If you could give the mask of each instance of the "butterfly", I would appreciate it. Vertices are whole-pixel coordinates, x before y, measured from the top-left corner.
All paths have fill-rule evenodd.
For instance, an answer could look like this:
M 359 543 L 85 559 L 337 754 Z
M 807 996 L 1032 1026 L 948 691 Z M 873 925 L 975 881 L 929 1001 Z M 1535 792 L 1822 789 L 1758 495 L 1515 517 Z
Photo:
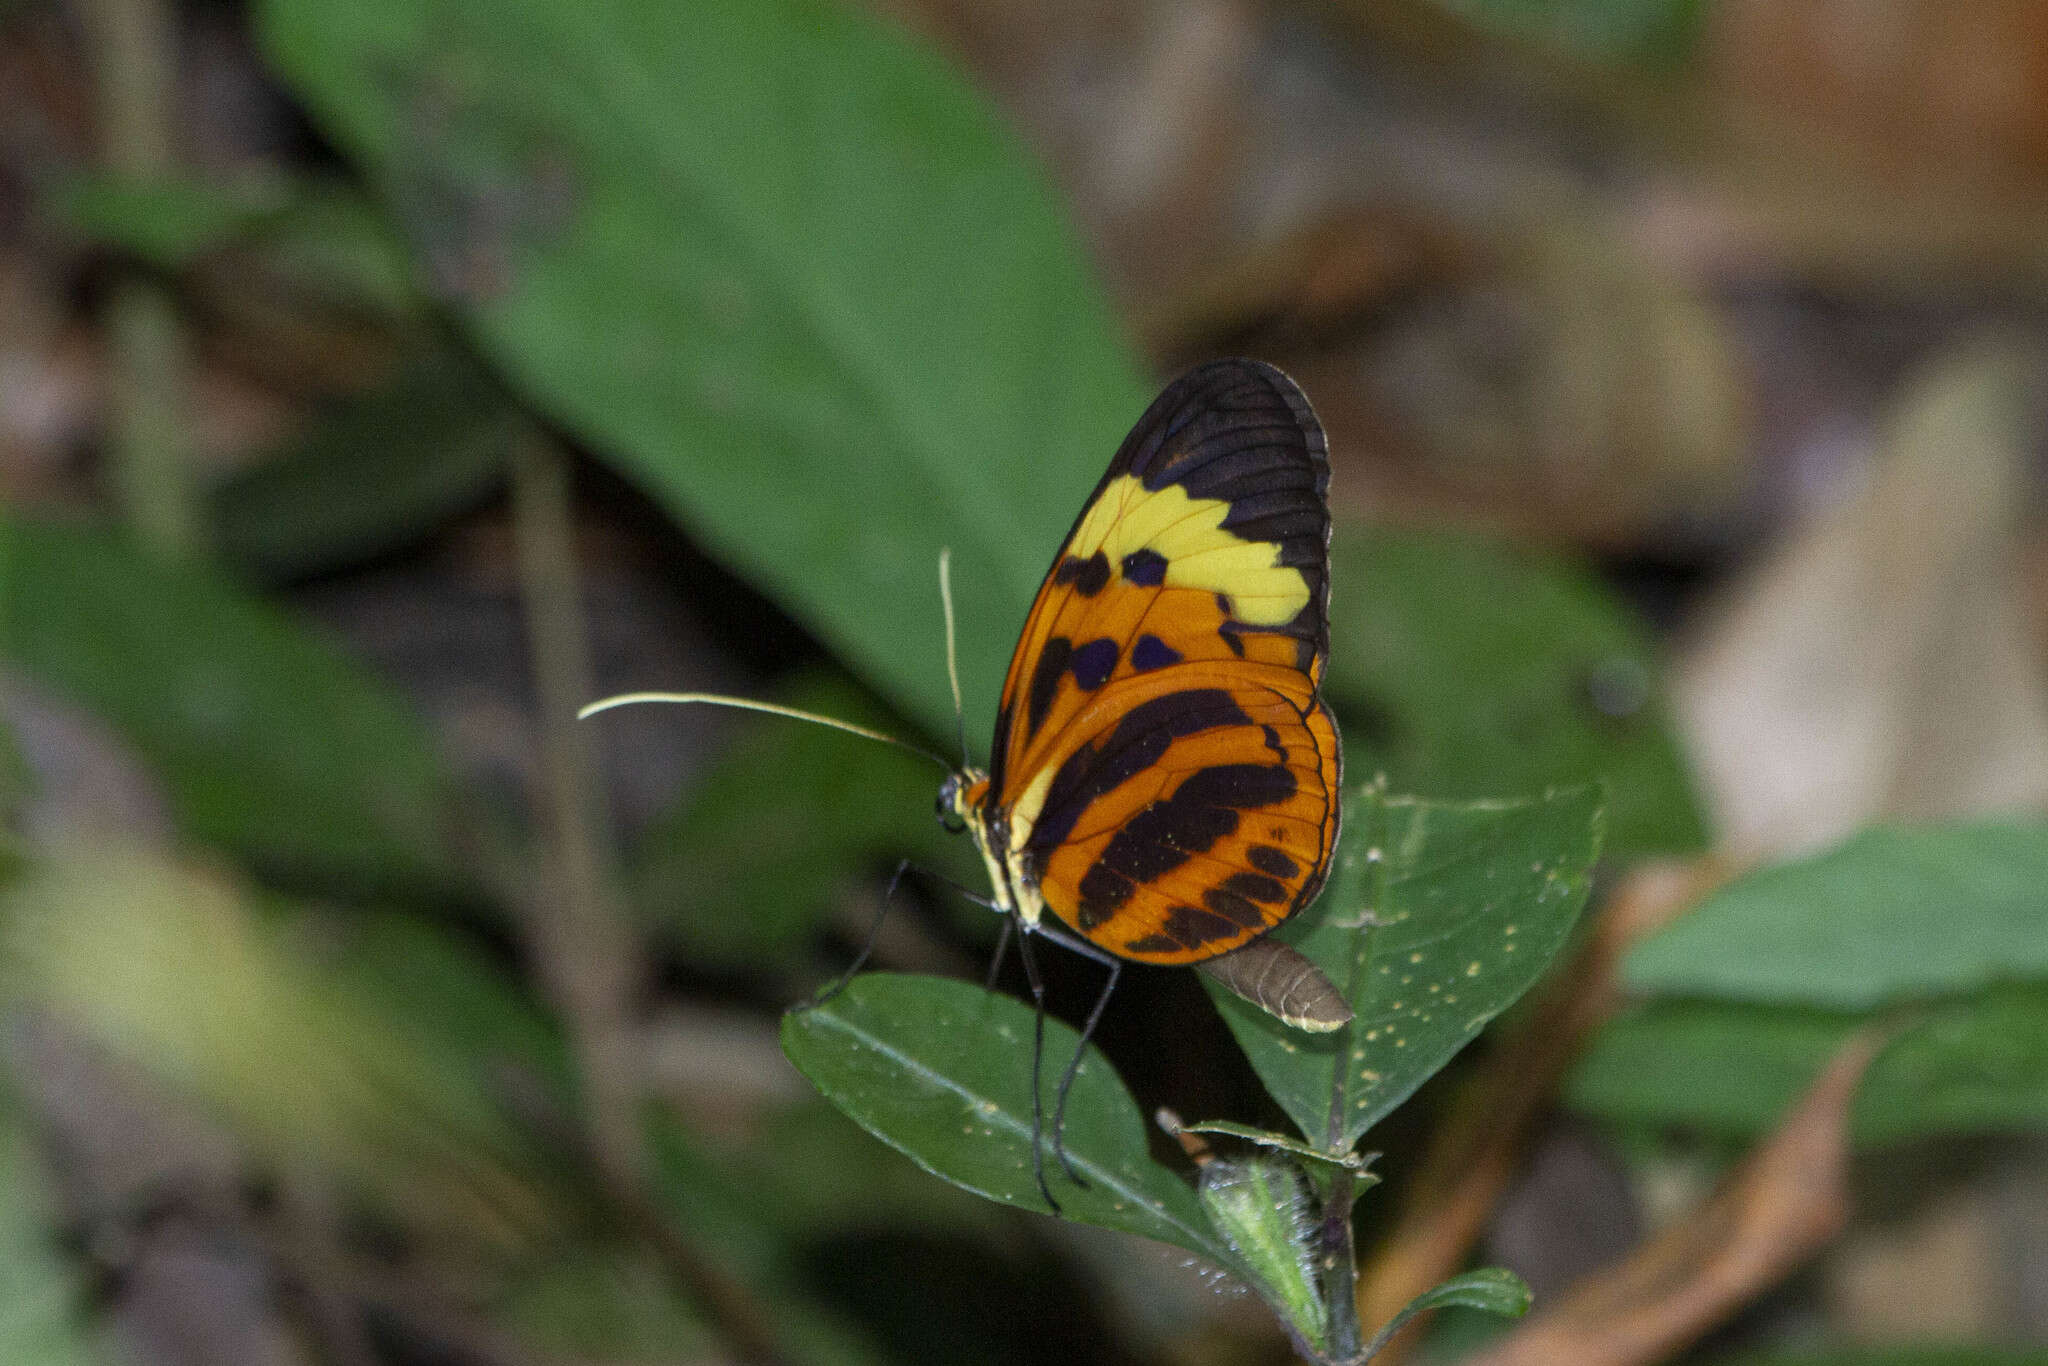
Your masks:
M 1350 1007 L 1314 963 L 1266 933 L 1305 907 L 1323 886 L 1338 838 L 1341 753 L 1336 725 L 1319 692 L 1328 655 L 1328 461 L 1325 434 L 1304 393 L 1274 366 L 1237 358 L 1197 366 L 1168 385 L 1136 423 L 1077 517 L 1032 603 L 1002 688 L 988 768 L 955 768 L 938 793 L 941 820 L 969 833 L 987 868 L 994 908 L 1016 927 L 1027 978 L 1040 1007 L 1032 1075 L 1034 1175 L 1050 1208 L 1059 1210 L 1043 1172 L 1040 1084 L 1044 990 L 1029 944 L 1046 937 L 1107 965 L 1110 976 L 1081 1033 L 1084 1050 L 1125 962 L 1195 966 L 1293 1026 L 1328 1032 L 1350 1021 Z M 702 694 L 631 694 L 584 710 L 631 700 L 720 701 L 815 720 L 900 745 L 892 736 L 786 708 Z M 1084 1056 L 1079 1050 L 1060 1080 L 1052 1125 L 1055 1151 L 1078 1182 L 1060 1144 L 1066 1096 Z
M 943 819 L 969 833 L 986 866 L 997 909 L 1013 917 L 1025 935 L 1048 934 L 1117 969 L 1120 960 L 1200 967 L 1286 1021 L 1309 1030 L 1334 1030 L 1351 1018 L 1343 999 L 1309 960 L 1264 935 L 1313 900 L 1329 870 L 1340 826 L 1338 729 L 1319 692 L 1328 654 L 1328 464 L 1325 434 L 1304 393 L 1276 367 L 1238 358 L 1199 366 L 1168 385 L 1137 422 L 1075 520 L 1033 602 L 1003 683 L 988 770 L 964 766 L 945 781 L 938 800 Z M 1072 934 L 1050 929 L 1047 912 Z

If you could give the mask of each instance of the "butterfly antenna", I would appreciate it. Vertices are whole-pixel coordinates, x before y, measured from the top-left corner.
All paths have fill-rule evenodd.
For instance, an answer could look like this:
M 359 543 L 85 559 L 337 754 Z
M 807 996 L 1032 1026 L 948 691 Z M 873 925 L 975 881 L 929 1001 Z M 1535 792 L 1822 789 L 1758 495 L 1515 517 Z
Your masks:
M 922 757 L 950 773 L 954 767 L 949 761 L 926 749 L 882 732 L 839 719 L 788 706 L 735 696 L 706 693 L 636 692 L 612 696 L 586 705 L 577 712 L 579 721 L 618 707 L 646 703 L 705 704 L 759 712 L 810 722 L 888 744 Z
M 961 687 L 957 665 L 956 632 L 954 607 L 950 581 L 950 546 L 941 548 L 939 555 L 939 574 L 945 629 L 947 668 L 956 715 L 956 724 L 962 767 L 969 765 Z

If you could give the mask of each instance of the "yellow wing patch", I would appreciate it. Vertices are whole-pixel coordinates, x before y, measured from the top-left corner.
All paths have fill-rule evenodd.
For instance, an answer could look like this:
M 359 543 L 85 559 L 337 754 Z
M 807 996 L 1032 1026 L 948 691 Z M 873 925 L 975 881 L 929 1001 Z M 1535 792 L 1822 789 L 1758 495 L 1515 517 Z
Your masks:
M 1135 552 L 1148 549 L 1164 559 L 1164 586 L 1190 588 L 1229 596 L 1234 619 L 1251 626 L 1276 627 L 1293 620 L 1310 601 L 1311 587 L 1298 570 L 1280 563 L 1282 547 L 1272 541 L 1243 539 L 1223 525 L 1234 505 L 1227 499 L 1193 497 L 1176 483 L 1151 491 L 1136 476 L 1124 475 L 1108 483 L 1095 498 L 1069 544 L 1068 555 L 1081 560 L 1102 552 L 1114 572 Z

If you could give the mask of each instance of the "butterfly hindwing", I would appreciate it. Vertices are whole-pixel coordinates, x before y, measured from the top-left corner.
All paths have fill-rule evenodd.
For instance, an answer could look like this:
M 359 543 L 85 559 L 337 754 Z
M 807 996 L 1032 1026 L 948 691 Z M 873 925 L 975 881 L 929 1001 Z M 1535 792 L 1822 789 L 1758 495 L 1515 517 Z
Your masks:
M 1339 752 L 1334 727 L 1298 673 L 1281 667 L 1234 662 L 1187 665 L 1114 683 L 1063 732 L 1056 760 L 1020 799 L 1010 816 L 1045 904 L 1080 933 L 1119 956 L 1163 964 L 1192 963 L 1227 952 L 1278 924 L 1319 890 L 1336 835 Z
M 1233 360 L 1198 367 L 1167 388 L 1138 422 L 1075 523 L 1030 611 L 1002 693 L 990 781 L 991 801 L 1044 904 L 1091 941 L 1121 956 L 1159 963 L 1196 963 L 1239 947 L 1304 905 L 1320 887 L 1336 837 L 1339 756 L 1335 728 L 1317 696 L 1327 650 L 1327 454 L 1322 430 L 1304 396 L 1281 372 L 1255 361 Z

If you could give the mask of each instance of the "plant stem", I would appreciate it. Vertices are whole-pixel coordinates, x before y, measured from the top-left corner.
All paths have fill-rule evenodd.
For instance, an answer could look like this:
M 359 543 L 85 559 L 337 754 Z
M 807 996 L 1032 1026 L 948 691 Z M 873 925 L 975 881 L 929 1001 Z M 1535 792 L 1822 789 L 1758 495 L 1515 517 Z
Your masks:
M 685 1289 L 721 1329 L 738 1359 L 769 1366 L 781 1360 L 771 1317 L 746 1287 L 679 1233 L 645 1195 L 650 1166 L 640 1122 L 641 1068 L 632 1017 L 638 951 L 617 900 L 616 848 L 602 804 L 590 731 L 576 720 L 578 707 L 595 697 L 576 565 L 569 462 L 545 434 L 530 430 L 515 440 L 510 472 L 517 559 L 539 710 L 548 828 L 548 875 L 529 917 L 528 937 L 539 968 L 562 1013 L 582 1080 L 593 1155 L 607 1198 L 665 1259 Z
M 188 364 L 174 299 L 163 284 L 138 277 L 117 281 L 107 301 L 105 321 L 109 350 L 110 422 L 106 453 L 115 497 L 137 538 L 165 555 L 196 554 L 204 540 L 201 508 L 191 474 L 186 423 L 185 383 Z M 162 180 L 176 168 L 171 134 L 176 100 L 173 16 L 159 0 L 89 0 L 81 8 L 94 64 L 105 165 L 123 178 L 145 183 Z
M 1352 1217 L 1358 1186 L 1353 1172 L 1339 1167 L 1333 1175 L 1323 1207 L 1318 1259 L 1329 1316 L 1328 1352 L 1331 1362 L 1350 1363 L 1359 1360 L 1364 1346 L 1356 1306 L 1357 1269 Z
M 540 971 L 561 1012 L 576 1055 L 594 1156 L 609 1180 L 635 1190 L 644 1175 L 630 1010 L 633 987 L 633 955 L 623 916 L 614 900 L 618 881 L 611 835 L 598 786 L 589 730 L 576 721 L 576 710 L 594 695 L 576 563 L 568 462 L 543 434 L 531 430 L 516 440 L 510 468 L 514 533 L 533 678 L 537 695 L 544 790 L 546 878 L 529 918 L 528 935 Z

